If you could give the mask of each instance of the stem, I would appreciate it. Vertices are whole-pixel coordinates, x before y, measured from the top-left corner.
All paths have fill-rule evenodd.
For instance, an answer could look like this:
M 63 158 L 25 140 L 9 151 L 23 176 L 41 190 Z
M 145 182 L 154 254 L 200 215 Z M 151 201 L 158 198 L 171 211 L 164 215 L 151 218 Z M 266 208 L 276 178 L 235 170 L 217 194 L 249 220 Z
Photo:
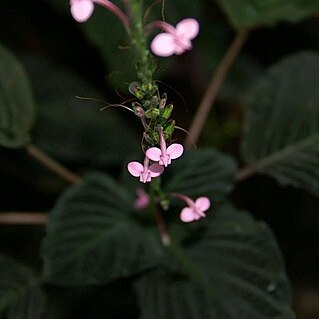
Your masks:
M 144 84 L 149 85 L 152 89 L 155 85 L 153 79 L 153 75 L 155 67 L 149 50 L 147 46 L 147 37 L 146 39 L 143 23 L 143 13 L 142 15 L 143 1 L 141 0 L 131 0 L 131 6 L 130 4 L 131 12 L 132 25 L 131 32 L 131 41 L 136 53 L 136 66 L 137 76 L 140 81 Z
M 58 175 L 68 182 L 72 184 L 80 184 L 82 180 L 82 178 L 78 175 L 72 172 L 62 165 L 55 160 L 50 157 L 37 147 L 34 145 L 30 144 L 26 146 L 26 150 L 29 155 L 38 161 L 44 166 Z
M 165 222 L 159 210 L 157 208 L 155 211 L 155 216 L 156 224 L 160 234 L 163 245 L 167 247 L 170 246 L 171 242 L 170 236 Z
M 237 174 L 235 178 L 236 181 L 241 181 L 249 177 L 264 168 L 270 165 L 283 160 L 291 156 L 296 152 L 300 151 L 306 148 L 318 143 L 318 138 L 315 136 L 311 136 L 300 141 L 292 145 L 289 145 L 279 150 L 272 153 L 265 157 L 261 158 L 241 169 Z
M 1 212 L 0 215 L 0 224 L 11 224 L 32 225 L 44 225 L 47 223 L 48 219 L 48 215 L 44 213 L 30 212 L 27 213 L 23 212 Z
M 154 21 L 146 25 L 145 28 L 146 32 L 150 32 L 154 30 L 159 29 L 164 31 L 168 33 L 175 34 L 176 34 L 176 32 L 175 28 L 171 25 L 163 21 L 157 20 L 159 21 Z
M 249 32 L 247 29 L 237 34 L 237 35 L 231 44 L 229 48 L 218 67 L 211 80 L 201 101 L 189 130 L 189 134 L 186 139 L 185 143 L 188 148 L 191 148 L 197 141 L 203 129 L 205 122 L 212 107 L 219 91 L 230 69 L 237 57 L 248 36 Z
M 158 188 L 160 188 L 158 181 L 154 180 L 156 181 L 151 181 L 150 186 L 150 205 L 151 209 L 155 212 L 155 219 L 156 223 L 163 245 L 167 247 L 169 246 L 171 242 L 169 233 L 167 227 L 167 226 L 158 208 L 156 205 L 155 198 L 158 192 Z
M 196 283 L 203 289 L 207 296 L 207 300 L 213 300 L 214 296 L 214 291 L 212 286 L 211 286 L 207 277 L 197 266 L 190 257 L 187 253 L 184 248 L 179 245 L 175 240 L 172 240 L 171 247 L 170 245 L 171 250 L 182 265 L 185 272 L 189 277 L 191 279 Z
M 247 178 L 255 174 L 257 170 L 257 166 L 256 163 L 254 163 L 249 165 L 239 170 L 235 177 L 235 181 L 238 182 L 239 182 L 246 179 Z

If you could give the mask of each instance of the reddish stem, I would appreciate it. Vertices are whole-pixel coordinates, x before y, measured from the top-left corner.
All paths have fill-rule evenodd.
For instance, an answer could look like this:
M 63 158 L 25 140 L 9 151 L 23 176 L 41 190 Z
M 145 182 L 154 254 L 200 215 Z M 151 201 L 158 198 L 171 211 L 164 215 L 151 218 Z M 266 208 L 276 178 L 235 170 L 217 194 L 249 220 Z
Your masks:
M 185 144 L 190 148 L 196 143 L 202 131 L 207 118 L 222 85 L 230 69 L 237 57 L 241 49 L 247 38 L 249 31 L 245 30 L 237 35 L 222 60 L 213 76 L 209 85 L 207 88 L 195 115 L 193 121 L 189 130 L 189 134 L 186 139 Z
M 150 32 L 157 29 L 160 29 L 168 33 L 175 34 L 176 32 L 175 28 L 172 25 L 165 22 L 164 21 L 156 20 L 146 25 L 145 28 L 146 32 Z
M 27 212 L 29 213 L 23 212 L 1 212 L 0 215 L 0 224 L 8 224 L 35 225 L 43 225 L 47 223 L 48 219 L 48 215 L 44 213 L 40 213 L 32 212 L 33 213 Z

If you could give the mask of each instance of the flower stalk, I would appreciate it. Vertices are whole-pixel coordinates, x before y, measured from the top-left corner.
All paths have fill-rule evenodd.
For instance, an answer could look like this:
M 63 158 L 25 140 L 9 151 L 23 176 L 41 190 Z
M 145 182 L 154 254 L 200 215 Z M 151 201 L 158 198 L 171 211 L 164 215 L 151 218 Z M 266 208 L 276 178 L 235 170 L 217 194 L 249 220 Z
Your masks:
M 153 74 L 155 70 L 155 64 L 153 60 L 152 56 L 147 46 L 147 39 L 144 28 L 143 21 L 143 0 L 130 0 L 131 38 L 131 43 L 134 48 L 136 56 L 136 64 L 137 78 L 152 96 L 152 92 L 156 92 L 159 90 L 153 80 Z

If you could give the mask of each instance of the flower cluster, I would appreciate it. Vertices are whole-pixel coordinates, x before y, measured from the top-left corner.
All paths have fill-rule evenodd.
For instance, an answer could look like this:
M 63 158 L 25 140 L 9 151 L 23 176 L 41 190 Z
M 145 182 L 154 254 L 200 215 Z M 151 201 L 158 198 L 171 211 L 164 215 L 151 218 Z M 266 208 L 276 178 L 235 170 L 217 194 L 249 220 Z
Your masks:
M 192 49 L 191 41 L 199 34 L 199 23 L 194 18 L 187 18 L 178 23 L 175 28 L 171 25 L 163 21 L 155 21 L 146 26 L 145 29 L 151 31 L 154 29 L 162 29 L 164 32 L 157 35 L 153 40 L 151 44 L 151 50 L 156 56 L 167 57 L 173 55 L 173 54 L 180 55 L 187 51 Z M 70 0 L 71 14 L 76 21 L 80 23 L 86 22 L 91 16 L 94 10 L 94 5 L 95 3 L 107 9 L 118 17 L 128 31 L 130 28 L 129 20 L 126 14 L 119 8 L 109 0 Z
M 151 181 L 151 178 L 160 176 L 163 172 L 165 167 L 169 165 L 173 159 L 177 159 L 182 155 L 184 150 L 182 145 L 177 143 L 171 144 L 168 148 L 166 144 L 162 127 L 159 127 L 159 138 L 160 148 L 154 147 L 148 148 L 146 152 L 144 161 L 144 165 L 138 162 L 134 161 L 129 163 L 127 167 L 129 172 L 135 177 L 139 177 L 141 182 L 145 183 Z M 149 165 L 150 160 L 157 163 Z
M 120 105 L 134 113 L 141 120 L 144 130 L 142 141 L 142 149 L 145 154 L 144 162 L 132 161 L 128 163 L 127 168 L 130 174 L 138 178 L 143 183 L 149 183 L 152 179 L 160 176 L 172 161 L 178 158 L 183 154 L 184 150 L 183 146 L 178 143 L 171 143 L 171 139 L 175 126 L 175 121 L 170 119 L 173 108 L 172 104 L 166 105 L 167 99 L 166 92 L 160 96 L 158 88 L 152 79 L 152 70 L 145 61 L 149 60 L 147 51 L 140 50 L 137 39 L 133 37 L 134 29 L 134 22 L 130 19 L 132 12 L 127 15 L 118 7 L 109 0 L 70 0 L 71 14 L 76 21 L 81 23 L 87 21 L 93 13 L 95 4 L 102 6 L 114 14 L 123 24 L 127 32 L 132 38 L 132 42 L 142 53 L 139 57 L 141 65 L 137 69 L 138 77 L 141 82 L 134 82 L 129 85 L 129 90 L 136 98 L 131 107 Z M 167 57 L 173 55 L 180 55 L 193 48 L 191 41 L 199 34 L 199 23 L 194 18 L 187 18 L 179 22 L 175 27 L 163 21 L 155 21 L 143 27 L 145 32 L 151 32 L 155 29 L 159 29 L 165 31 L 155 36 L 151 43 L 151 50 L 156 56 Z M 188 206 L 181 211 L 180 219 L 184 222 L 190 222 L 205 217 L 205 211 L 209 209 L 210 205 L 210 200 L 206 197 L 201 197 L 194 201 L 188 197 L 182 194 L 172 194 L 170 195 L 183 200 Z M 142 189 L 137 189 L 137 197 L 134 207 L 138 210 L 146 208 L 150 202 L 150 196 Z M 167 207 L 163 204 L 164 209 Z

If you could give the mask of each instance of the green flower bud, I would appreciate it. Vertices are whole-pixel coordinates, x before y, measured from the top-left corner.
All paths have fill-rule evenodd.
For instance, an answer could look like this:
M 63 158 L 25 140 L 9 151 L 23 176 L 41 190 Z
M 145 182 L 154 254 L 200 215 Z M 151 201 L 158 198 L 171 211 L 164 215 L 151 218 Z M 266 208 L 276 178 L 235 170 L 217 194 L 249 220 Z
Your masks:
M 170 202 L 168 198 L 163 198 L 162 200 L 161 198 L 160 205 L 162 206 L 163 210 L 167 211 L 169 208 L 169 206 Z
M 175 121 L 173 120 L 169 120 L 165 126 L 164 126 L 163 130 L 165 139 L 169 138 L 173 133 L 175 128 Z
M 152 108 L 148 110 L 145 113 L 146 118 L 151 119 L 155 119 L 160 115 L 160 111 L 158 109 Z
M 139 103 L 135 102 L 133 102 L 132 105 L 133 110 L 136 116 L 137 116 L 141 118 L 145 116 L 145 114 L 144 110 Z
M 144 91 L 139 82 L 131 82 L 129 86 L 129 92 L 139 99 L 143 99 L 145 95 Z
M 173 104 L 169 104 L 169 105 L 165 107 L 162 111 L 161 115 L 164 119 L 168 120 L 170 117 L 173 110 Z
M 152 141 L 152 145 L 155 145 L 159 143 L 159 135 L 157 131 L 153 131 L 151 134 Z

